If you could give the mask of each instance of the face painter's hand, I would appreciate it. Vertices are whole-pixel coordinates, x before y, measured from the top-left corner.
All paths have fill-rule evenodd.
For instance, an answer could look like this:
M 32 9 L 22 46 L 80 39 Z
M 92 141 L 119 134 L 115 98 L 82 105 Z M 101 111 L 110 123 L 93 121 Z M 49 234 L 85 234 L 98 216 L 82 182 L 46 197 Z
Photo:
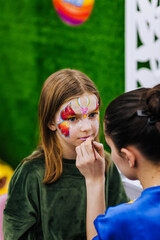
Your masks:
M 105 168 L 105 158 L 104 153 L 103 144 L 94 141 L 90 138 L 87 139 L 87 140 L 77 147 L 76 148 L 77 157 L 76 160 L 76 165 L 79 170 L 84 176 L 86 180 L 86 181 L 90 181 L 94 182 L 100 179 L 104 178 Z

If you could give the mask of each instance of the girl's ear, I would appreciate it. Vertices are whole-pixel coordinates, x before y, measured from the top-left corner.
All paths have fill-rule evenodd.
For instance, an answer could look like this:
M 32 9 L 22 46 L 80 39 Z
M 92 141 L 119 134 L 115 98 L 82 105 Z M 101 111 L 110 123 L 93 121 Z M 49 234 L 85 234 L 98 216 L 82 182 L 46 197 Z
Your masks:
M 50 121 L 47 125 L 50 130 L 52 131 L 56 131 L 57 129 L 57 128 L 56 124 L 52 121 L 53 122 Z
M 131 150 L 133 149 L 126 148 L 122 148 L 121 151 L 123 158 L 125 158 L 127 160 L 130 167 L 131 168 L 135 167 L 136 163 L 136 157 L 134 151 Z

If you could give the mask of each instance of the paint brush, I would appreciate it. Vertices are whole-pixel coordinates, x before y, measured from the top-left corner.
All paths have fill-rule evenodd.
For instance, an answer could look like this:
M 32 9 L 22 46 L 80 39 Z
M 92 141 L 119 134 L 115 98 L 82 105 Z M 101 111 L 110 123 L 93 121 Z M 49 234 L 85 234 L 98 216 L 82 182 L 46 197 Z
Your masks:
M 93 142 L 93 139 L 92 142 L 92 146 L 93 152 L 95 159 L 96 160 L 97 160 L 95 150 Z

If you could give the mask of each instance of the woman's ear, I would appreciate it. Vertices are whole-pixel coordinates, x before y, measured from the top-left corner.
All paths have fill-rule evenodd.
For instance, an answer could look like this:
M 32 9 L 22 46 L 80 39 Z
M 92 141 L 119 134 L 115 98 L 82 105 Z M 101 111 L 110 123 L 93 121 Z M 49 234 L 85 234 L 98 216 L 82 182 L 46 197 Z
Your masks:
M 57 128 L 56 124 L 52 121 L 50 121 L 47 125 L 50 130 L 52 131 L 56 131 L 57 129 Z
M 136 157 L 134 151 L 131 150 L 133 149 L 127 148 L 122 148 L 121 151 L 123 158 L 125 158 L 127 160 L 130 167 L 131 168 L 135 167 L 136 163 Z

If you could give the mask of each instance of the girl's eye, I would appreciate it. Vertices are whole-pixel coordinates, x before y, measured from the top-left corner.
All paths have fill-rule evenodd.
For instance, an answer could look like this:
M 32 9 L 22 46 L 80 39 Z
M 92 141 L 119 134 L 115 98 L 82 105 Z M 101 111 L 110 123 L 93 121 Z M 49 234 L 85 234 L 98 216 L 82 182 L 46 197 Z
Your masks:
M 66 120 L 68 120 L 72 122 L 76 121 L 78 119 L 75 117 L 71 117 Z
M 95 117 L 98 113 L 96 112 L 92 112 L 94 113 L 89 114 L 90 119 L 91 118 Z

